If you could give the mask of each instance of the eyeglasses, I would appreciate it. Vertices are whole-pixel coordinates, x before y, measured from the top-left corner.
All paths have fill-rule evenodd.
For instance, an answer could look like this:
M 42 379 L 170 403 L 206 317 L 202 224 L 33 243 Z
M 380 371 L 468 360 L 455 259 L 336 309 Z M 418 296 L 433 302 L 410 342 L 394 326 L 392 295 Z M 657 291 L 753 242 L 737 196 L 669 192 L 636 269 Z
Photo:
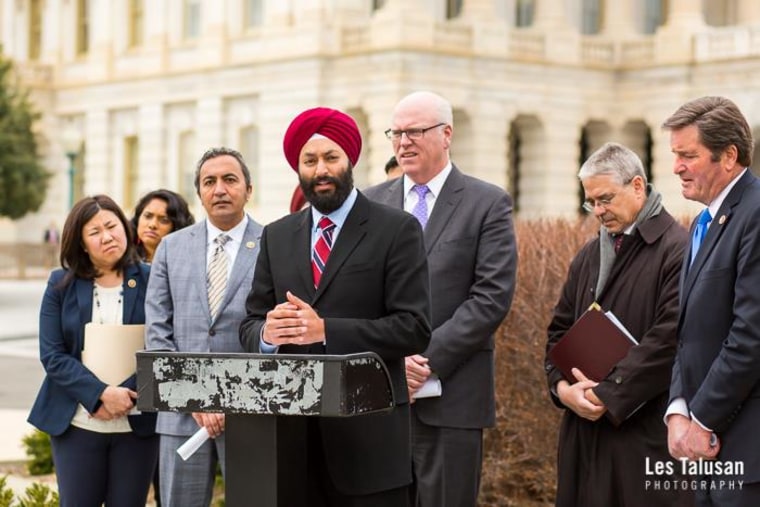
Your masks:
M 598 199 L 587 199 L 583 202 L 582 207 L 586 212 L 592 213 L 598 206 L 606 210 L 612 203 L 612 202 L 619 193 L 612 193 L 605 195 Z M 632 182 L 633 178 L 623 183 L 624 187 L 628 185 Z
M 617 194 L 612 194 L 599 199 L 589 199 L 583 202 L 582 208 L 587 212 L 592 213 L 598 207 L 604 208 L 606 210 L 612 203 Z
M 432 126 L 424 128 L 412 128 L 404 130 L 397 130 L 389 129 L 384 132 L 387 138 L 392 141 L 396 142 L 400 141 L 403 135 L 406 134 L 407 138 L 411 140 L 418 140 L 422 138 L 426 132 L 435 128 L 446 125 L 447 123 L 443 122 Z

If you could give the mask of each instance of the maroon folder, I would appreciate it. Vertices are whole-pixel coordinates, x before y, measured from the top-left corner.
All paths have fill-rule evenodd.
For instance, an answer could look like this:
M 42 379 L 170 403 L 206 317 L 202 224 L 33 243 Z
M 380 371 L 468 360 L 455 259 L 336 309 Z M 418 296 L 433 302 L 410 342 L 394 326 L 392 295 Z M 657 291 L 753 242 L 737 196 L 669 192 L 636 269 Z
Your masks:
M 583 314 L 549 352 L 549 358 L 571 384 L 577 381 L 571 372 L 571 368 L 578 368 L 590 379 L 598 382 L 605 378 L 619 361 L 625 357 L 631 347 L 636 344 L 611 318 L 601 311 L 592 307 Z

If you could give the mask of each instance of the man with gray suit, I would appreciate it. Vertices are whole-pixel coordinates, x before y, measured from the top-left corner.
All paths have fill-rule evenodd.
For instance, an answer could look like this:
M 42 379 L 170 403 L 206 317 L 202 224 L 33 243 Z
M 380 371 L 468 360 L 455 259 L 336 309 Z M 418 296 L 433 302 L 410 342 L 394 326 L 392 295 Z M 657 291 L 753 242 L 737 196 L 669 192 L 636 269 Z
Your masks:
M 208 219 L 171 234 L 161 241 L 154 257 L 146 297 L 146 349 L 187 352 L 243 352 L 238 336 L 239 325 L 245 314 L 245 300 L 251 285 L 262 227 L 245 213 L 244 207 L 252 192 L 250 173 L 240 153 L 229 148 L 213 148 L 204 153 L 196 167 L 195 185 Z M 159 466 L 161 504 L 171 507 L 207 507 L 211 501 L 217 461 L 225 473 L 224 414 L 197 413 L 189 414 L 162 412 L 158 415 L 156 431 L 161 435 Z M 201 426 L 205 427 L 211 437 L 187 462 L 179 458 L 175 450 Z
M 511 198 L 500 188 L 464 174 L 450 162 L 449 152 L 453 131 L 452 106 L 443 98 L 431 92 L 415 92 L 402 99 L 394 109 L 391 129 L 386 131 L 405 176 L 368 189 L 365 193 L 368 198 L 408 211 L 417 217 L 423 227 L 430 276 L 433 328 L 431 341 L 424 353 L 406 358 L 406 374 L 410 397 L 417 398 L 412 407 L 413 471 L 416 494 L 415 505 L 422 507 L 469 507 L 477 504 L 482 458 L 482 429 L 495 424 L 494 391 L 494 333 L 508 312 L 514 291 L 517 255 L 512 219 Z

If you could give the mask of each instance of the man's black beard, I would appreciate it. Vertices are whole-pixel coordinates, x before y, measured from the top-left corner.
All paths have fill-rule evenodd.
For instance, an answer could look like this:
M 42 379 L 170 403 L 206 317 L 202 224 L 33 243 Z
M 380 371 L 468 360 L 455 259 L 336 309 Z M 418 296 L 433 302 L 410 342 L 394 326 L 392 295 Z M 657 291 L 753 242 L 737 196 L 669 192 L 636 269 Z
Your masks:
M 316 177 L 312 179 L 307 179 L 299 175 L 300 186 L 307 200 L 316 210 L 325 215 L 329 214 L 338 209 L 345 201 L 353 188 L 353 181 L 352 168 L 348 167 L 339 177 L 328 176 Z M 319 193 L 315 191 L 316 185 L 325 182 L 331 182 L 335 188 L 333 192 L 323 192 Z

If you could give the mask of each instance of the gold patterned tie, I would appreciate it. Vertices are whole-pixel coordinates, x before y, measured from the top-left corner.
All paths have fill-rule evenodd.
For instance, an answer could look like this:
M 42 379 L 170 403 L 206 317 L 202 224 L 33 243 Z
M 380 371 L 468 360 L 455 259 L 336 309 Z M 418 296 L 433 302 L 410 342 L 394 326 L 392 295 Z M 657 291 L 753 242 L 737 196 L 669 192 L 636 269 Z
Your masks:
M 207 285 L 209 309 L 212 320 L 215 319 L 225 293 L 228 275 L 228 259 L 223 246 L 232 238 L 223 233 L 214 239 L 216 246 L 207 270 Z

